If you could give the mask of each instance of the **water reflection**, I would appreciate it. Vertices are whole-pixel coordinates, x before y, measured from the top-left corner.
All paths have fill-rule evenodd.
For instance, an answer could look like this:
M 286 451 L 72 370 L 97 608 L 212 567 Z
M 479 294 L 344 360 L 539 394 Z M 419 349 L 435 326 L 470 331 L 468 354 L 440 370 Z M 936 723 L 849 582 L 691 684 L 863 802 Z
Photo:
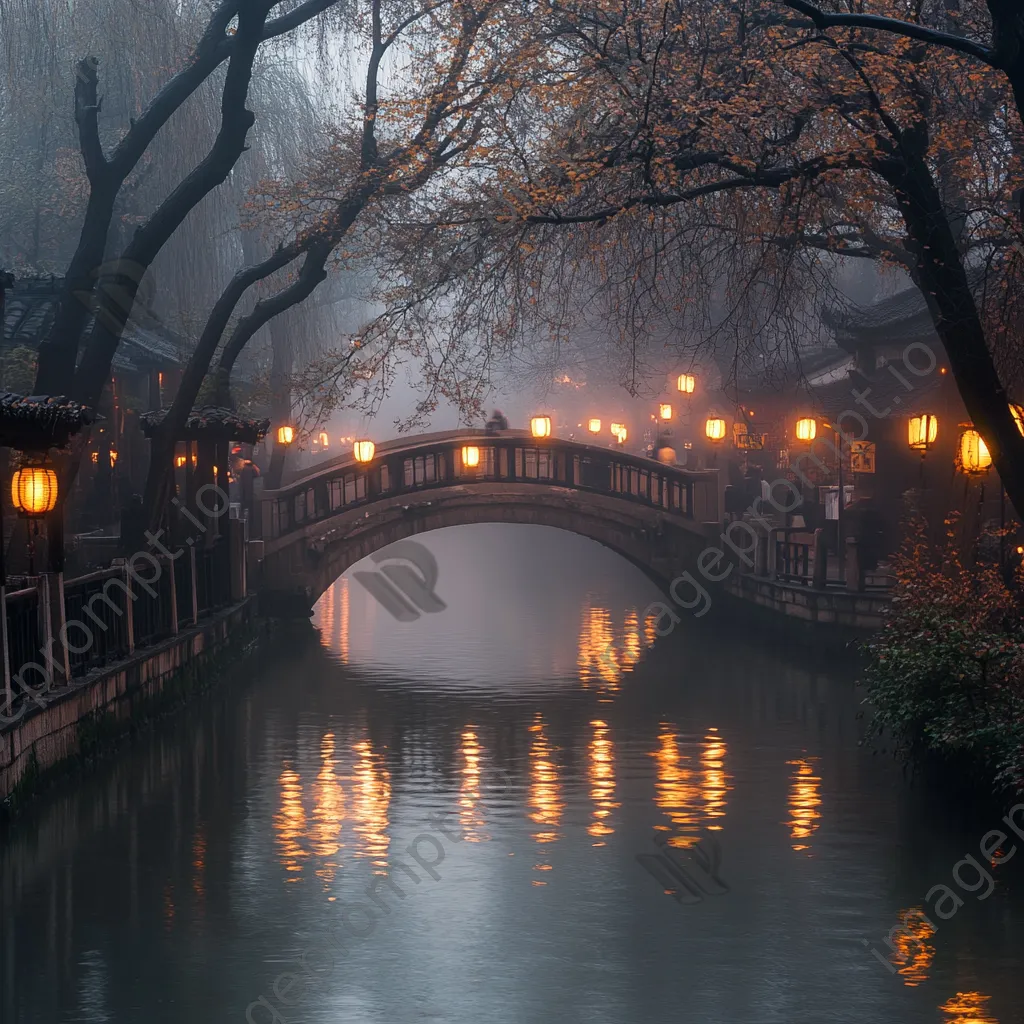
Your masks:
M 545 733 L 545 724 L 539 711 L 529 728 L 531 733 L 530 762 L 529 819 L 542 828 L 532 833 L 532 838 L 539 844 L 553 843 L 562 837 L 558 830 L 565 804 L 561 797 L 557 766 L 553 749 Z M 552 866 L 547 860 L 540 859 L 533 868 L 539 871 L 550 871 Z M 533 885 L 545 885 L 544 881 L 534 880 Z
M 621 806 L 614 801 L 615 787 L 614 753 L 608 725 L 604 721 L 595 720 L 590 723 L 594 731 L 589 750 L 589 775 L 591 786 L 590 794 L 594 805 L 592 813 L 593 820 L 588 829 L 588 833 L 598 841 L 591 844 L 596 847 L 605 846 L 604 838 L 615 833 L 610 823 L 611 812 Z
M 390 910 L 299 1006 L 281 1008 L 281 1020 L 474 1023 L 487 987 L 487 1023 L 649 1021 L 680 1015 L 703 1024 L 997 1024 L 1024 1004 L 1022 889 L 1011 884 L 959 911 L 956 923 L 933 936 L 921 915 L 907 914 L 890 975 L 856 939 L 868 935 L 884 960 L 897 908 L 913 906 L 985 832 L 952 828 L 947 814 L 914 813 L 923 789 L 905 787 L 895 766 L 857 746 L 859 694 L 845 676 L 808 670 L 804 658 L 745 648 L 745 636 L 688 619 L 649 649 L 648 584 L 608 553 L 560 535 L 556 544 L 508 542 L 492 533 L 477 547 L 460 540 L 437 550 L 446 612 L 396 624 L 361 587 L 340 580 L 319 606 L 320 635 L 274 637 L 263 670 L 224 688 L 41 803 L 0 847 L 1 1020 L 29 1024 L 141 1019 L 240 1020 L 261 992 L 274 1002 L 274 977 L 337 923 L 338 903 L 366 891 L 366 880 L 442 811 L 472 842 L 448 844 L 436 879 L 401 885 L 409 898 L 379 889 Z M 713 895 L 682 911 L 635 859 L 654 852 L 653 829 L 680 847 L 717 828 L 730 895 Z M 683 850 L 672 851 L 699 885 L 699 863 Z M 509 786 L 493 798 L 490 781 L 506 771 Z
M 286 765 L 279 776 L 280 808 L 274 820 L 279 858 L 287 875 L 286 882 L 297 882 L 300 878 L 302 870 L 302 860 L 308 856 L 302 844 L 305 833 L 305 811 L 303 806 L 301 776 L 290 767 Z
M 489 838 L 483 830 L 485 823 L 480 805 L 481 795 L 481 749 L 475 726 L 470 725 L 462 732 L 460 751 L 463 763 L 461 768 L 462 782 L 459 797 L 460 821 L 463 838 L 471 842 L 480 842 Z
M 670 824 L 657 824 L 656 829 L 673 833 L 668 840 L 669 845 L 682 848 L 690 847 L 698 841 L 701 821 L 701 795 L 695 772 L 689 761 L 689 757 L 681 752 L 678 731 L 671 725 L 664 722 L 660 725 L 657 748 L 652 754 L 656 764 L 655 804 L 665 812 Z
M 943 1024 L 999 1024 L 996 1018 L 985 1011 L 985 1005 L 991 998 L 978 992 L 959 992 L 939 1008 L 946 1015 Z
M 344 818 L 344 793 L 336 772 L 335 737 L 332 731 L 323 736 L 321 743 L 321 767 L 314 786 L 314 804 L 310 836 L 312 853 L 321 861 L 314 872 L 323 883 L 325 891 L 329 891 L 341 864 L 338 855 L 342 847 L 341 834 Z
M 624 675 L 633 671 L 640 661 L 644 649 L 652 644 L 656 636 L 653 622 L 643 623 L 636 608 L 626 611 L 621 628 L 616 629 L 610 608 L 588 601 L 583 612 L 578 644 L 577 665 L 580 683 L 585 687 L 606 684 L 608 693 L 617 693 Z
M 795 770 L 791 774 L 789 798 L 789 806 L 790 818 L 787 824 L 791 831 L 791 838 L 797 841 L 792 844 L 793 851 L 810 851 L 809 839 L 819 827 L 821 798 L 820 794 L 821 778 L 814 773 L 813 763 L 817 758 L 802 758 L 786 762 Z
M 930 968 L 935 956 L 935 947 L 931 940 L 935 929 L 921 907 L 913 907 L 897 914 L 901 926 L 895 931 L 895 950 L 890 956 L 890 962 L 896 967 L 905 985 L 909 987 L 916 987 L 928 979 Z
M 369 741 L 364 740 L 356 743 L 352 748 L 358 759 L 353 769 L 354 789 L 353 813 L 354 819 L 353 829 L 361 841 L 355 852 L 355 856 L 369 858 L 376 874 L 386 874 L 388 852 L 390 843 L 388 815 L 391 795 L 390 776 L 382 755 L 374 751 Z
M 709 830 L 719 830 L 723 827 L 715 819 L 726 817 L 726 796 L 728 789 L 728 777 L 725 770 L 726 745 L 719 735 L 717 728 L 711 726 L 705 739 L 701 758 L 704 775 L 703 789 L 706 826 Z

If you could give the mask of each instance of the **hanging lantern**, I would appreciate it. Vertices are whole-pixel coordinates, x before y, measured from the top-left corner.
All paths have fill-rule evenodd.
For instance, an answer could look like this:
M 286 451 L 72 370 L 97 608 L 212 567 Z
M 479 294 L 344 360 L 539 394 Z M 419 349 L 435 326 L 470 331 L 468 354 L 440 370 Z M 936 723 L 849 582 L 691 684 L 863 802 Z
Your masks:
M 986 472 L 993 462 L 989 451 L 979 432 L 972 428 L 962 431 L 958 451 L 958 461 L 960 470 L 966 474 L 981 473 Z
M 805 417 L 800 419 L 796 422 L 795 433 L 797 440 L 805 442 L 813 441 L 816 435 L 816 420 L 811 417 Z
M 620 445 L 625 443 L 628 435 L 627 428 L 623 425 L 618 425 L 619 429 L 616 433 L 617 440 Z
M 548 437 L 551 433 L 551 419 L 547 416 L 536 416 L 531 419 L 531 432 L 534 437 Z
M 289 425 L 282 425 L 277 430 L 277 442 L 282 445 L 287 445 L 291 444 L 294 438 L 294 428 Z
M 625 429 L 624 425 L 620 423 L 610 423 L 610 431 L 612 435 L 617 437 L 619 433 Z
M 660 419 L 664 421 L 672 419 L 672 405 L 664 403 L 659 406 L 659 413 Z
M 480 449 L 476 446 L 466 446 L 462 448 L 462 461 L 464 467 L 471 468 L 478 467 L 480 462 Z
M 321 431 L 318 438 L 320 446 L 322 450 L 329 450 L 329 434 L 325 431 Z
M 109 456 L 110 466 L 113 467 L 117 461 L 118 457 L 118 452 L 114 449 L 110 449 Z
M 45 515 L 55 507 L 58 494 L 58 485 L 56 473 L 50 467 L 42 465 L 29 465 L 18 468 L 12 476 L 11 491 L 13 504 L 20 515 L 27 517 L 36 517 Z
M 175 467 L 179 469 L 185 467 L 187 459 L 186 455 L 177 455 L 175 458 Z
M 925 451 L 934 443 L 937 437 L 937 418 L 930 414 L 923 414 L 910 419 L 908 430 L 908 443 L 911 449 Z
M 705 425 L 705 432 L 708 439 L 714 442 L 722 441 L 726 435 L 726 422 L 724 418 L 712 415 L 707 418 Z
M 353 448 L 355 459 L 360 462 L 368 462 L 373 459 L 375 448 L 373 440 L 356 440 Z
M 602 424 L 601 420 L 597 418 L 591 418 L 588 422 L 588 428 L 589 432 L 596 434 L 600 432 Z
M 695 389 L 696 377 L 691 374 L 680 374 L 677 379 L 677 389 L 680 393 L 687 394 L 692 394 Z

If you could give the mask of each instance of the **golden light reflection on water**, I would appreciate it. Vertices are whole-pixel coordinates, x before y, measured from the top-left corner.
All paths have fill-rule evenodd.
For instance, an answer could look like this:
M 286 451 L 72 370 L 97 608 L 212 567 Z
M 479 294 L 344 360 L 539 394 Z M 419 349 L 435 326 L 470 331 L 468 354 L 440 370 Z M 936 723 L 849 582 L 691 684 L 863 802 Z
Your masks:
M 789 795 L 789 806 L 790 818 L 787 824 L 791 831 L 791 838 L 795 840 L 792 847 L 796 852 L 810 850 L 810 845 L 807 841 L 819 827 L 821 798 L 820 794 L 821 778 L 815 774 L 813 762 L 818 758 L 801 758 L 786 763 L 795 769 L 791 775 Z
M 969 992 L 959 992 L 939 1008 L 947 1016 L 943 1024 L 999 1024 L 996 1018 L 986 1011 L 985 1004 L 989 1001 L 990 997 L 974 991 Z
M 585 687 L 592 685 L 607 686 L 609 692 L 616 693 L 624 674 L 630 672 L 639 662 L 645 647 L 650 646 L 654 639 L 653 622 L 641 622 L 639 614 L 635 609 L 626 613 L 620 637 L 616 633 L 609 608 L 588 604 L 584 610 L 578 645 L 577 662 L 580 680 Z
M 370 743 L 364 740 L 354 744 L 353 749 L 358 758 L 353 770 L 353 829 L 361 841 L 355 852 L 356 856 L 370 858 L 376 873 L 385 873 L 390 839 L 388 832 L 391 788 L 390 775 L 384 766 L 382 756 L 374 752 Z
M 565 805 L 561 798 L 557 766 L 552 748 L 544 732 L 545 727 L 541 714 L 537 713 L 530 729 L 532 735 L 530 751 L 530 766 L 529 819 L 542 828 L 531 835 L 536 842 L 544 844 L 554 842 L 561 838 L 561 834 L 557 831 Z M 545 861 L 533 866 L 536 871 L 551 871 L 551 865 Z M 542 885 L 547 883 L 535 880 L 533 885 Z
M 703 785 L 704 811 L 706 827 L 710 830 L 721 830 L 722 826 L 716 819 L 724 818 L 726 813 L 726 797 L 728 790 L 728 778 L 725 770 L 726 744 L 720 737 L 716 728 L 712 727 L 705 738 L 701 758 L 703 773 Z
M 596 720 L 590 723 L 594 733 L 589 749 L 589 775 L 591 786 L 590 794 L 594 805 L 593 820 L 588 829 L 588 833 L 598 840 L 591 845 L 598 847 L 606 845 L 602 837 L 615 833 L 610 824 L 611 812 L 622 805 L 613 800 L 615 793 L 614 760 L 614 752 L 608 726 L 604 721 Z
M 931 941 L 935 929 L 921 907 L 913 907 L 897 914 L 900 924 L 893 931 L 895 951 L 890 955 L 890 961 L 897 969 L 905 985 L 915 987 L 928 979 L 928 972 L 935 955 L 935 948 Z
M 340 866 L 341 835 L 344 819 L 344 793 L 336 772 L 335 735 L 328 731 L 321 740 L 321 767 L 314 788 L 314 804 L 310 834 L 312 853 L 321 860 L 315 874 L 324 882 L 325 889 L 329 889 Z
M 286 765 L 279 778 L 280 796 L 280 808 L 274 819 L 277 846 L 280 860 L 288 875 L 287 882 L 299 881 L 302 869 L 301 861 L 308 855 L 301 842 L 305 834 L 305 813 L 302 802 L 302 791 L 300 775 Z
M 350 601 L 349 579 L 344 576 L 334 583 L 332 589 L 337 588 L 338 594 L 338 624 L 335 636 L 335 648 L 339 653 L 342 663 L 347 664 L 349 660 Z
M 655 826 L 659 830 L 673 833 L 667 843 L 673 847 L 688 848 L 698 843 L 703 828 L 720 830 L 726 811 L 726 795 L 729 789 L 728 776 L 725 767 L 726 745 L 714 727 L 700 744 L 691 743 L 692 753 L 683 753 L 678 732 L 672 724 L 662 722 L 659 729 L 658 748 L 651 753 L 656 763 L 655 804 L 665 812 L 670 824 Z
M 461 734 L 461 743 L 460 748 L 463 764 L 461 769 L 462 779 L 459 798 L 460 820 L 463 838 L 471 842 L 480 842 L 489 838 L 483 830 L 485 823 L 480 806 L 481 757 L 482 749 L 479 743 L 475 726 L 469 725 Z

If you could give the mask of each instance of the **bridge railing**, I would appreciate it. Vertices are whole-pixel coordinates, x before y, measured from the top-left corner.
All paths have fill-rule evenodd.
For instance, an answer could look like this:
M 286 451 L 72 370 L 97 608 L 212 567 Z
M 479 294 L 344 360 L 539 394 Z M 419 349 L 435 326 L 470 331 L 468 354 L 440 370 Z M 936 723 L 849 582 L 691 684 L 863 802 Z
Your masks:
M 699 523 L 720 521 L 719 480 L 718 471 L 689 471 L 628 454 L 569 441 L 518 436 L 460 434 L 454 437 L 382 450 L 371 463 L 333 462 L 320 471 L 264 496 L 262 502 L 263 538 L 273 539 L 317 521 L 381 499 L 461 484 L 493 482 L 537 483 L 608 495 L 658 509 L 666 514 Z

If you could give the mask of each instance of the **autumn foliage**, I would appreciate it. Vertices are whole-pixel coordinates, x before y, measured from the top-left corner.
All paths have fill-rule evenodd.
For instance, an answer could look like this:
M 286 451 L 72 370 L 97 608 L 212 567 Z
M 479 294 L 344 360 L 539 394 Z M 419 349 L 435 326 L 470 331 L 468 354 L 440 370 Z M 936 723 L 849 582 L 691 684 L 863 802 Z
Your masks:
M 945 536 L 937 543 L 929 538 L 926 524 L 918 518 L 910 521 L 908 535 L 892 566 L 897 579 L 891 613 L 883 631 L 866 647 L 872 661 L 866 676 L 869 702 L 876 711 L 872 727 L 876 736 L 886 736 L 900 755 L 921 763 L 937 757 L 985 783 L 993 782 L 998 790 L 1024 791 L 1024 608 L 1021 601 L 1024 566 L 1002 574 L 997 562 L 970 563 L 961 554 L 956 518 L 949 520 Z

